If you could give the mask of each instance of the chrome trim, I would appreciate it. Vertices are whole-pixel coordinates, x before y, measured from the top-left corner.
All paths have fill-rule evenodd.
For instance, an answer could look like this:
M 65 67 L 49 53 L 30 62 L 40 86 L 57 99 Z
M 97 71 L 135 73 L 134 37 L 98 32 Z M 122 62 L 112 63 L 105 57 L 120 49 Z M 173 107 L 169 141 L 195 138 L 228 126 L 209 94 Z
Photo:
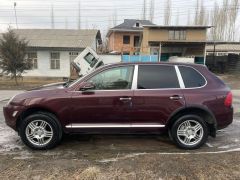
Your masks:
M 14 111 L 12 115 L 12 117 L 15 117 L 18 112 L 19 111 Z
M 202 86 L 198 87 L 186 88 L 186 87 L 183 89 L 195 89 L 204 88 L 208 83 L 208 82 L 204 75 L 196 69 L 194 67 L 186 65 L 178 65 L 178 67 L 181 66 L 188 67 L 193 69 L 199 73 L 204 79 L 205 80 L 205 84 Z M 181 72 L 180 73 L 181 75 Z
M 136 90 L 137 88 L 138 74 L 138 65 L 135 65 L 133 78 L 132 83 L 132 87 L 131 88 L 132 90 Z
M 94 123 L 92 124 L 78 123 L 75 123 L 67 125 L 64 127 L 69 128 L 161 128 L 165 127 L 165 125 L 159 124 L 120 124 L 106 123 L 98 124 Z
M 177 65 L 173 66 L 175 67 L 175 69 L 179 83 L 181 89 L 184 89 L 185 87 L 184 81 L 183 80 L 179 69 Z

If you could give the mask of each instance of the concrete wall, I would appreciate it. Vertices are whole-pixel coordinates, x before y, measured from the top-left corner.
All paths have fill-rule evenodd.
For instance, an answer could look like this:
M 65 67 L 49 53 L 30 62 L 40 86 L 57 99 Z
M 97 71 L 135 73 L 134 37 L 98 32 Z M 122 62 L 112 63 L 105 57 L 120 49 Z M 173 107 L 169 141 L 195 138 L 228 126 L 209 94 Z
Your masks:
M 31 70 L 27 70 L 26 73 L 23 74 L 23 76 L 32 76 L 51 77 L 69 77 L 70 75 L 70 62 L 69 51 L 57 51 L 55 52 L 60 52 L 60 69 L 50 69 L 50 55 L 51 51 L 37 51 L 38 67 L 38 69 Z

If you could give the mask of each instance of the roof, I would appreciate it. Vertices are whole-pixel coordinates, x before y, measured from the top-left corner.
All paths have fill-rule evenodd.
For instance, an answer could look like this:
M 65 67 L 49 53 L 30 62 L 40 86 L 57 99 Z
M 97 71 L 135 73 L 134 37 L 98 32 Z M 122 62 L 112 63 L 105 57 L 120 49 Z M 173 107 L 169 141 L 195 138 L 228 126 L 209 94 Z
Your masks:
M 144 29 L 146 26 L 146 28 L 159 29 L 205 29 L 213 27 L 211 26 L 194 25 L 190 25 L 192 26 L 188 25 L 184 26 L 182 25 L 178 26 L 180 25 L 177 26 L 169 25 L 168 26 L 162 25 L 143 25 Z
M 25 38 L 28 42 L 28 46 L 30 47 L 34 47 L 55 48 L 84 48 L 88 46 L 92 46 L 92 45 L 96 38 L 100 40 L 101 42 L 101 38 L 100 31 L 95 29 L 91 30 L 78 30 L 58 29 L 14 29 L 13 31 L 21 38 Z
M 146 20 L 130 19 L 124 19 L 124 22 L 112 28 L 108 31 L 107 36 L 109 36 L 110 35 L 112 31 L 128 31 L 130 32 L 135 31 L 139 32 L 143 31 L 143 26 L 148 25 L 156 25 L 151 22 L 152 21 Z M 140 23 L 140 26 L 138 27 L 136 27 L 136 23 Z
M 228 52 L 236 52 L 236 51 L 240 52 L 240 42 L 223 42 L 221 43 L 219 42 L 215 44 L 215 51 Z M 208 51 L 214 51 L 214 44 L 210 43 L 212 44 L 207 44 L 206 49 Z

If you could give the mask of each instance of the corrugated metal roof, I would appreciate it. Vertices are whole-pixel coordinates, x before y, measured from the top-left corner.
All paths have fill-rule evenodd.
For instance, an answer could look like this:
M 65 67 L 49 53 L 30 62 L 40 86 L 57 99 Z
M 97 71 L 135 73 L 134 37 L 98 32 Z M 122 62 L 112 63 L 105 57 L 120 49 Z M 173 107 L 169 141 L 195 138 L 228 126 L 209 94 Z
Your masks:
M 225 44 L 226 43 L 222 44 L 216 44 L 215 47 L 215 51 L 226 51 L 231 52 L 240 51 L 240 43 L 236 44 L 238 43 L 229 44 Z M 214 49 L 214 45 L 211 44 L 210 46 L 209 44 L 206 46 L 206 50 L 209 51 L 213 51 Z
M 13 31 L 21 38 L 25 38 L 28 42 L 28 46 L 31 47 L 47 47 L 52 48 L 56 47 L 65 48 L 84 48 L 88 46 L 91 46 L 95 40 L 95 39 L 98 35 L 101 40 L 101 38 L 99 30 L 78 30 L 58 29 L 14 29 Z

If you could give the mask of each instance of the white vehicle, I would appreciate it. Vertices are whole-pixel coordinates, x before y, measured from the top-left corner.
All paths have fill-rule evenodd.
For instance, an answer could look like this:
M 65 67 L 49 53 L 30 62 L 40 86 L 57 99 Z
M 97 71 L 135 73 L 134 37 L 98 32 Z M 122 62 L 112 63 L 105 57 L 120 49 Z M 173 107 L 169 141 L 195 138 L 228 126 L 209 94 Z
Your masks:
M 91 72 L 97 68 L 105 64 L 103 62 L 97 54 L 92 48 L 88 47 L 86 47 L 74 60 L 72 64 L 77 71 L 80 77 Z

